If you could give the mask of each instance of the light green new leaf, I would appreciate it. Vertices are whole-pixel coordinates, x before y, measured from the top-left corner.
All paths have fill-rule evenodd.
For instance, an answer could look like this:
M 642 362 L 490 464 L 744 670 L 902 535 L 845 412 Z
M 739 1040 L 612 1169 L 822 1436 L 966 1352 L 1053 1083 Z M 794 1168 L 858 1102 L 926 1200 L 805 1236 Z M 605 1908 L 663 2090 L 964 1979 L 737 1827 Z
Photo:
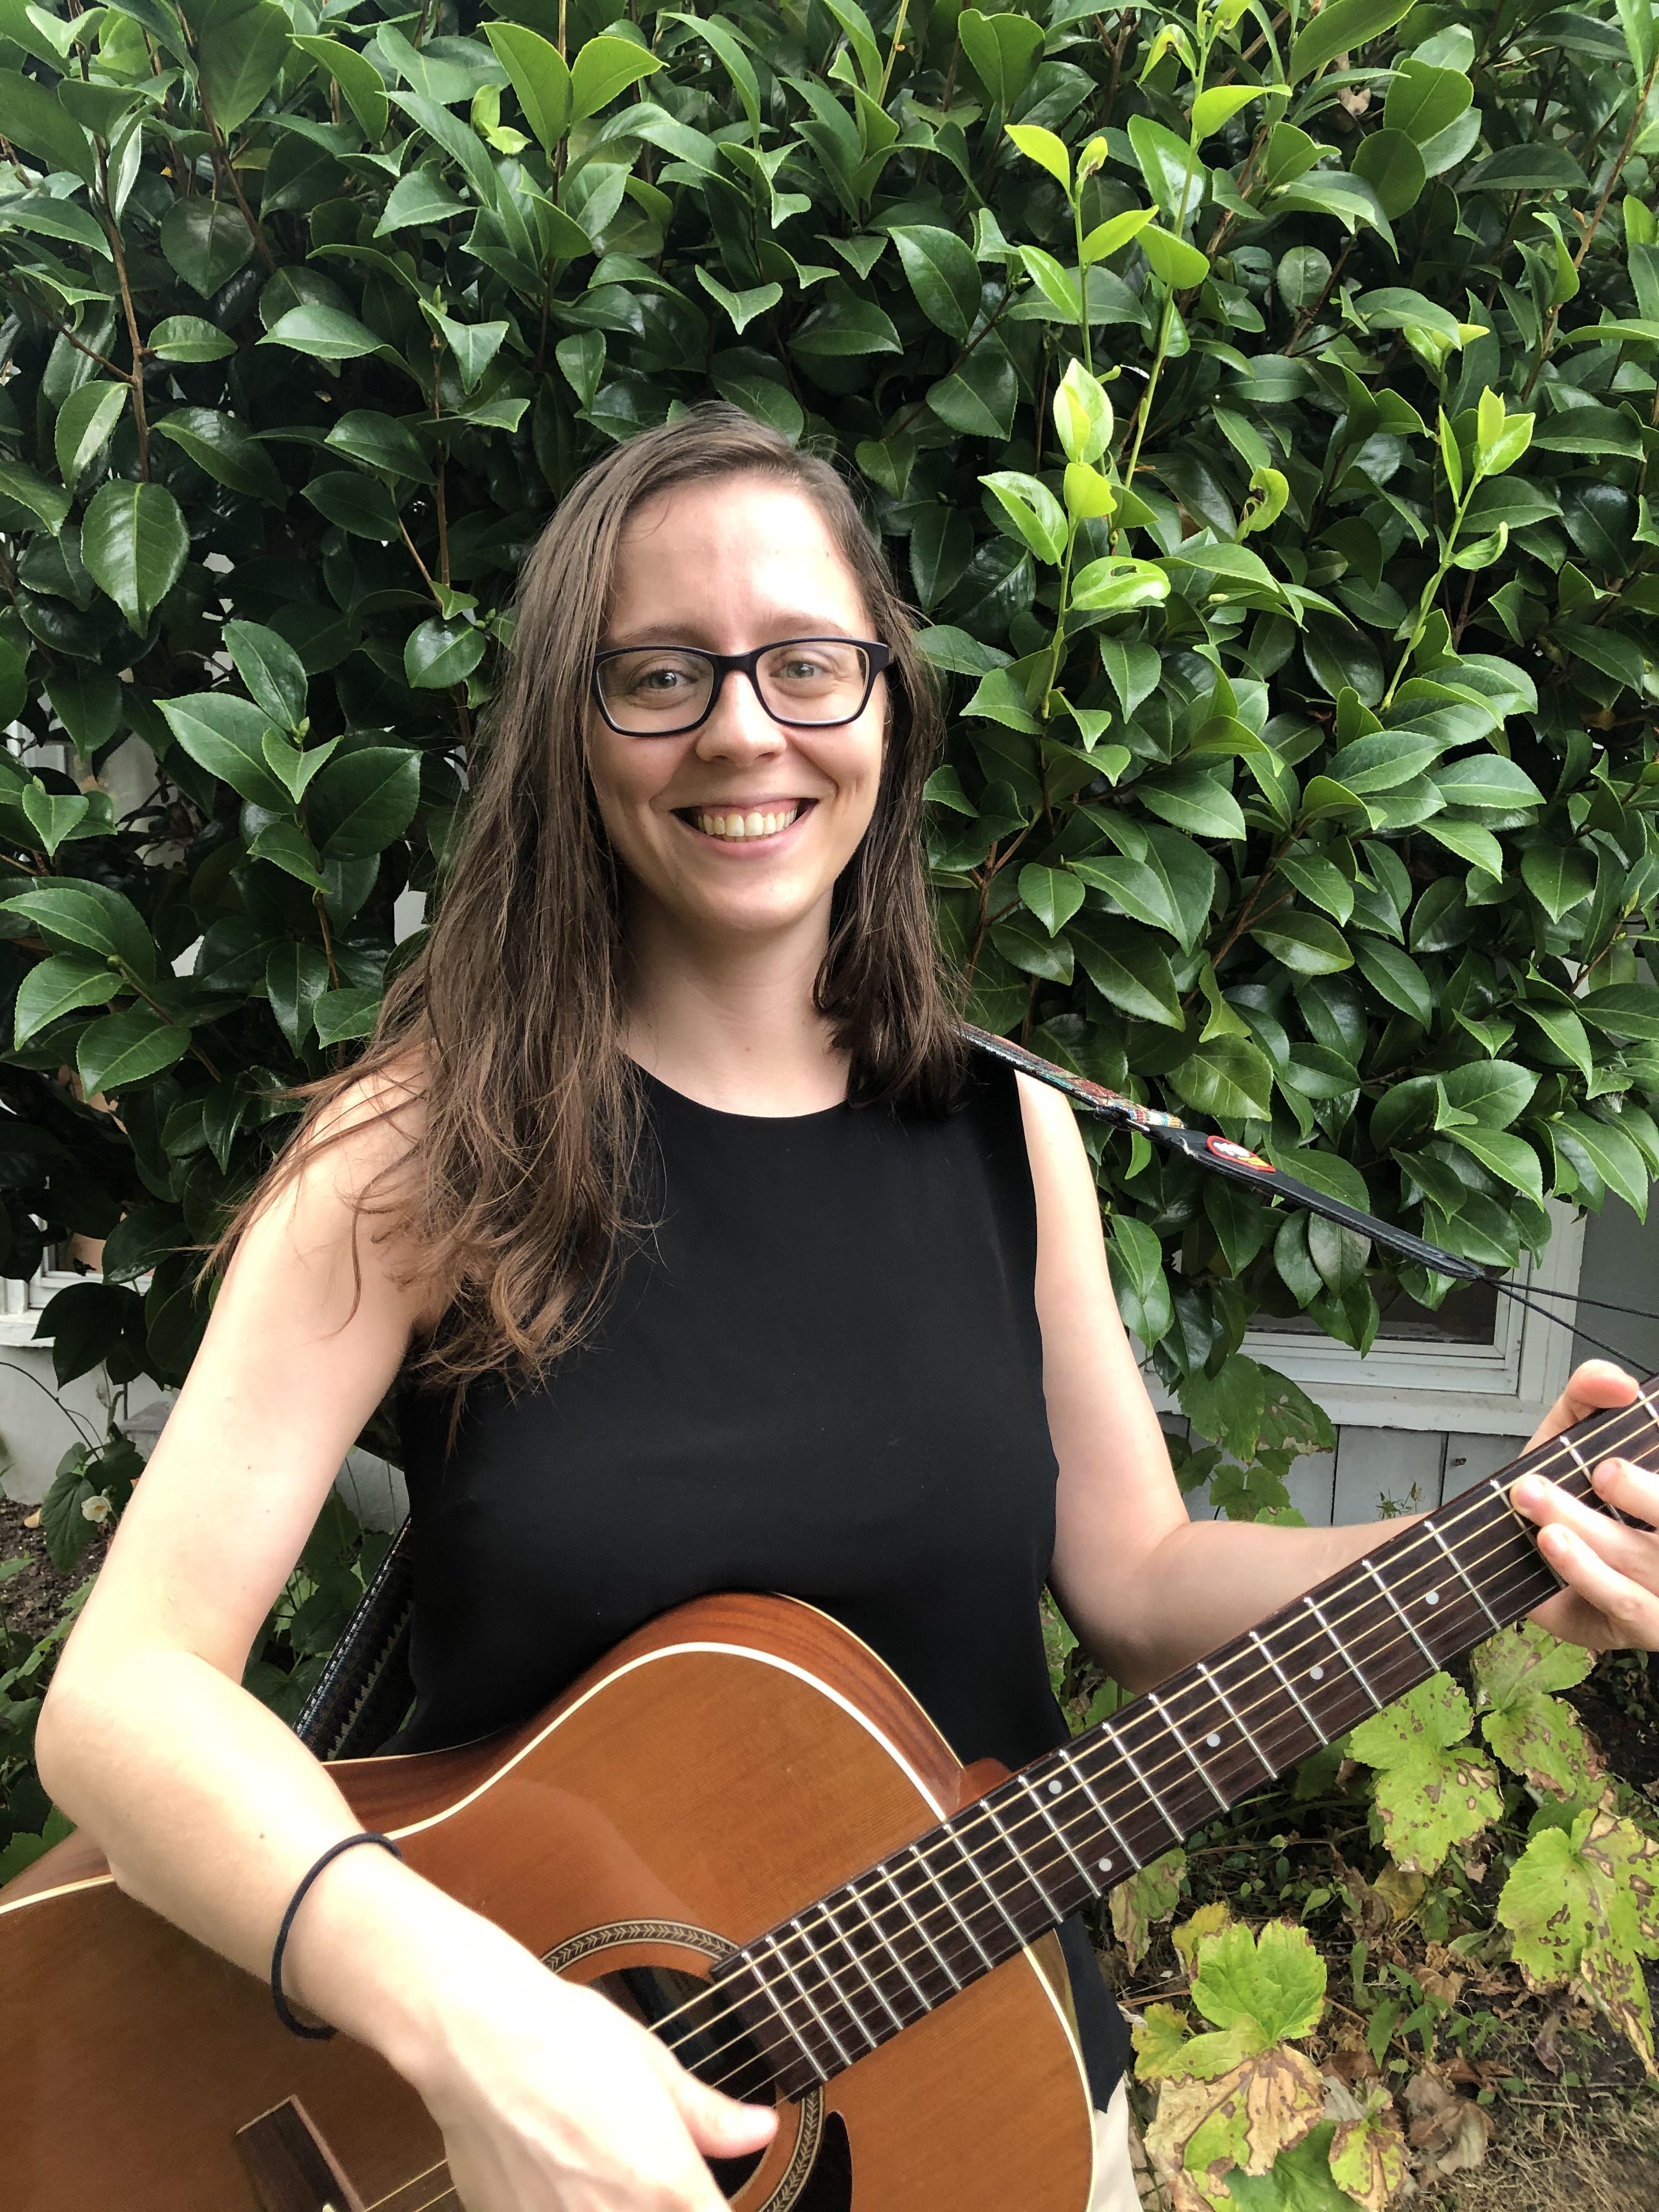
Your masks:
M 1438 1674 L 1355 1729 L 1348 1738 L 1351 1756 L 1377 1770 L 1376 1802 L 1385 1844 L 1401 1870 L 1433 1874 L 1455 1845 L 1474 1839 L 1502 1814 L 1502 1802 L 1492 1768 L 1467 1743 L 1473 1715 L 1468 1700 L 1449 1677 Z
M 1159 604 L 1170 597 L 1170 578 L 1156 563 L 1125 556 L 1108 556 L 1087 564 L 1072 579 L 1071 604 L 1079 611 L 1119 612 Z
M 105 483 L 94 496 L 82 520 L 81 559 L 95 582 L 119 607 L 134 631 L 143 635 L 154 610 L 182 574 L 190 547 L 185 518 L 173 493 L 160 484 L 113 481 Z
M 59 411 L 54 431 L 54 448 L 59 469 L 70 490 L 75 489 L 83 471 L 95 461 L 106 445 L 126 404 L 129 386 L 94 380 L 77 387 L 66 399 Z
M 1310 2035 L 1322 2014 L 1327 1985 L 1326 1964 L 1304 1929 L 1284 1921 L 1268 1921 L 1258 1933 L 1236 1921 L 1200 1944 L 1191 1995 L 1197 2009 L 1218 2029 L 1240 2031 L 1247 2050 L 1258 2052 L 1279 2041 Z
M 1051 491 L 1037 478 L 1016 471 L 997 471 L 980 478 L 1033 553 L 1050 566 L 1058 566 L 1064 558 L 1069 534 L 1066 513 Z
M 507 70 L 527 122 L 542 147 L 550 156 L 568 128 L 574 106 L 571 73 L 556 47 L 533 30 L 517 22 L 491 22 L 483 27 L 492 50 Z
M 1200 143 L 1254 100 L 1272 96 L 1288 97 L 1288 86 L 1266 85 L 1215 86 L 1199 94 L 1191 108 L 1191 125 L 1196 137 Z
M 1483 1735 L 1502 1762 L 1539 1790 L 1583 1799 L 1599 1793 L 1601 1763 L 1572 1709 L 1553 1692 L 1577 1686 L 1587 1678 L 1595 1656 L 1579 1646 L 1557 1639 L 1535 1622 L 1503 1631 L 1477 1647 L 1471 1661 Z
M 603 34 L 589 40 L 578 52 L 571 73 L 572 110 L 578 120 L 597 114 L 637 82 L 663 67 L 663 62 L 643 46 L 620 37 Z
M 1497 1905 L 1498 1920 L 1512 1933 L 1514 1956 L 1535 1987 L 1570 1989 L 1604 2012 L 1628 2038 L 1650 2074 L 1655 2071 L 1650 2010 L 1641 1961 L 1659 1956 L 1654 1903 L 1659 1842 L 1620 1816 L 1593 1808 L 1578 1814 L 1570 1832 L 1551 1825 L 1533 1836 L 1506 1882 Z
M 1202 283 L 1211 272 L 1209 260 L 1199 249 L 1171 234 L 1155 223 L 1147 226 L 1139 234 L 1139 242 L 1155 276 L 1172 290 L 1190 289 Z
M 1006 133 L 1023 155 L 1048 171 L 1059 183 L 1062 190 L 1069 194 L 1071 187 L 1071 160 L 1068 149 L 1054 132 L 1036 125 L 1008 125 Z
M 1155 217 L 1154 209 L 1127 210 L 1096 226 L 1084 237 L 1081 258 L 1085 267 L 1106 258 L 1135 239 Z

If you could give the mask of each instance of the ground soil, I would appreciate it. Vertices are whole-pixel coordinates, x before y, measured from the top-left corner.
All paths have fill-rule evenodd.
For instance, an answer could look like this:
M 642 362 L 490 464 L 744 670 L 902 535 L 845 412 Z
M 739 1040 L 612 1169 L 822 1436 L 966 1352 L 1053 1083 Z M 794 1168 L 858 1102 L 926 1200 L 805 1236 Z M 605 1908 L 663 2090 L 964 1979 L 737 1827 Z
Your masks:
M 60 1574 L 52 1565 L 40 1527 L 29 1525 L 38 1510 L 0 1495 L 0 1567 L 19 1557 L 28 1562 L 22 1571 L 0 1583 L 0 1625 L 32 1644 L 56 1623 L 64 1599 L 98 1566 L 106 1546 L 106 1538 L 94 1531 L 70 1575 Z

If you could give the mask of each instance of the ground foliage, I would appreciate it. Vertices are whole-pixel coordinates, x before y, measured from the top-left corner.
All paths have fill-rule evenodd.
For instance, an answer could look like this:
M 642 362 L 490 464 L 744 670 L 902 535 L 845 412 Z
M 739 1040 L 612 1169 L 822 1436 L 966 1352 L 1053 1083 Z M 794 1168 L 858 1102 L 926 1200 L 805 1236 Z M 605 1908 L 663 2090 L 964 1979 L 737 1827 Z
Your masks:
M 403 893 L 439 887 L 527 545 L 587 458 L 714 393 L 842 458 L 922 611 L 954 712 L 931 846 L 943 929 L 981 1018 L 1127 1090 L 1207 1120 L 1306 1177 L 1496 1267 L 1545 1241 L 1547 1197 L 1643 1203 L 1659 1153 L 1659 1000 L 1643 957 L 1656 896 L 1654 363 L 1659 354 L 1652 0 L 1472 8 L 1448 0 L 1116 7 L 735 0 L 720 9 L 520 0 L 497 12 L 264 0 L 116 0 L 80 14 L 0 0 L 0 238 L 10 311 L 0 337 L 0 708 L 25 734 L 0 761 L 3 1271 L 23 1275 L 70 1232 L 105 1242 L 103 1276 L 58 1294 L 48 1317 L 58 1373 L 180 1378 L 203 1326 L 187 1246 L 212 1234 L 288 1126 L 283 1085 L 335 1063 L 372 1030 Z M 1289 1459 L 1329 1433 L 1316 1407 L 1238 1350 L 1250 1314 L 1297 1312 L 1364 1349 L 1387 1280 L 1364 1242 L 1115 1139 L 1099 1164 L 1124 1309 L 1208 1449 L 1185 1468 L 1231 1513 L 1283 1510 Z M 325 1534 L 264 1662 L 293 1694 L 357 1583 L 349 1534 Z M 132 1477 L 117 1427 L 67 1459 L 46 1528 L 63 1564 Z M 117 816 L 117 752 L 154 790 Z

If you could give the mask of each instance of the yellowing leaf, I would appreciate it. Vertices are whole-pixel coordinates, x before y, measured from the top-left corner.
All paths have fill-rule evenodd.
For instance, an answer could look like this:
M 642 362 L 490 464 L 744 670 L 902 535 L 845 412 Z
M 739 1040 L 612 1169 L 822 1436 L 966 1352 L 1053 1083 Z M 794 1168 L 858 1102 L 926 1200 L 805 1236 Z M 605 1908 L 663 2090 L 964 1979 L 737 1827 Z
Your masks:
M 1236 2166 L 1255 2175 L 1269 2172 L 1280 2152 L 1299 2142 L 1323 2118 L 1321 2077 L 1307 2057 L 1288 2045 L 1278 2045 L 1253 2056 L 1212 2081 L 1191 2078 L 1165 2081 L 1157 2113 L 1145 2136 L 1146 2151 L 1176 2204 L 1224 2203 L 1225 2175 Z
M 1504 1764 L 1539 1789 L 1565 1796 L 1594 1796 L 1603 1764 L 1571 1709 L 1551 1692 L 1582 1683 L 1593 1664 L 1592 1655 L 1578 1646 L 1559 1641 L 1534 1623 L 1502 1632 L 1477 1648 L 1472 1662 L 1485 1739 Z
M 1466 1746 L 1473 1716 L 1468 1700 L 1448 1676 L 1437 1674 L 1357 1728 L 1349 1738 L 1352 1756 L 1378 1770 L 1375 1798 L 1385 1842 L 1397 1866 L 1407 1871 L 1431 1873 L 1440 1866 L 1454 1844 L 1472 1839 L 1498 1817 L 1503 1808 L 1491 1766 Z
M 1190 1976 L 1194 1972 L 1200 1947 L 1208 1939 L 1218 1935 L 1231 1923 L 1231 1912 L 1224 1902 L 1216 1900 L 1201 1906 L 1184 1923 L 1172 1931 L 1172 1939 L 1177 1953 Z
M 1368 2212 L 1384 2212 L 1404 2179 L 1407 2169 L 1406 2139 L 1387 2090 L 1374 2087 L 1360 2117 L 1339 2122 L 1328 2151 L 1332 2178 Z
M 1178 1847 L 1140 1869 L 1131 1879 L 1112 1888 L 1109 1899 L 1113 1930 L 1127 1952 L 1131 1973 L 1137 1970 L 1149 1947 L 1152 1926 L 1172 1917 L 1186 1880 L 1187 1861 L 1185 1851 Z
M 1170 2005 L 1154 2003 L 1132 2022 L 1132 2034 L 1136 2054 L 1136 2075 L 1142 2081 L 1155 2082 L 1164 2080 L 1173 2072 L 1181 2071 L 1180 2057 L 1187 2039 L 1188 2023 L 1185 2016 Z
M 1636 2049 L 1650 2075 L 1655 2075 L 1651 2015 L 1641 1960 L 1659 1956 L 1659 1924 L 1655 1913 L 1656 1862 L 1659 1862 L 1659 1843 L 1612 1812 L 1592 1808 L 1578 1814 L 1570 1832 L 1552 1826 L 1534 1835 L 1509 1877 L 1497 1906 L 1497 1917 L 1513 1935 L 1513 1955 L 1534 1986 L 1566 1985 L 1607 2014 Z

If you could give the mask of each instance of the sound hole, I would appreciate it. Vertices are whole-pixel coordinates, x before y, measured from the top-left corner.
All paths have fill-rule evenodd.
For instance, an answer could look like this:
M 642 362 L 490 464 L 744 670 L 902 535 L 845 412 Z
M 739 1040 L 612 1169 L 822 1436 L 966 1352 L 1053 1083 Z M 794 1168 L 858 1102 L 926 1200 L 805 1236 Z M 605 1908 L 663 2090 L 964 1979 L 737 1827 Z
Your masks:
M 675 2022 L 674 2047 L 682 2064 L 704 2081 L 754 2103 L 770 2104 L 776 2102 L 759 2050 L 732 2014 L 701 2007 L 690 2018 L 696 2032 L 686 2033 L 684 2022 Z M 625 1968 L 600 1975 L 592 1984 L 636 2021 L 653 2031 L 672 2014 L 707 1991 L 708 1982 L 689 1972 L 659 1965 Z M 708 2160 L 713 2179 L 730 2201 L 760 2166 L 764 2151 L 740 2159 Z M 710 2024 L 705 2027 L 694 2026 L 703 2009 L 710 2013 Z

